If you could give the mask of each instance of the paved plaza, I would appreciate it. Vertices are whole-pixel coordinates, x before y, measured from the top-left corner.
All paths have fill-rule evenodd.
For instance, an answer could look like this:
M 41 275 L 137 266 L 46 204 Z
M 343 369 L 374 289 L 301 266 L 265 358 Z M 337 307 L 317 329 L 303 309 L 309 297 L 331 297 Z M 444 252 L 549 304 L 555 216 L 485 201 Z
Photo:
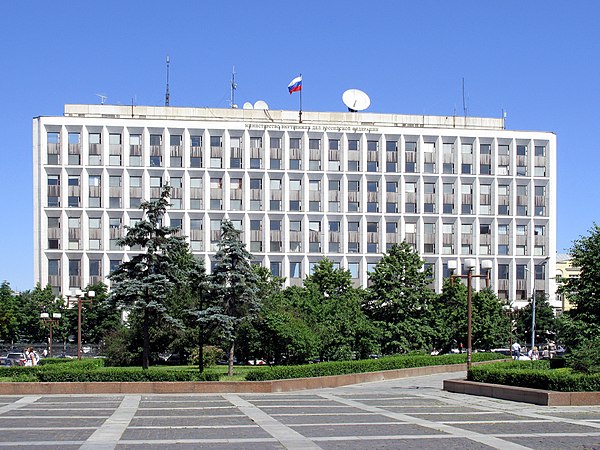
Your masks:
M 487 448 L 516 449 L 600 449 L 600 407 L 548 407 L 449 393 L 441 390 L 444 378 L 459 378 L 462 374 L 453 373 L 410 378 L 329 389 L 276 394 L 253 394 L 91 395 L 83 396 L 54 395 L 0 396 L 0 448 L 107 449 L 191 449 L 204 448 L 227 449 L 388 449 L 482 449 Z

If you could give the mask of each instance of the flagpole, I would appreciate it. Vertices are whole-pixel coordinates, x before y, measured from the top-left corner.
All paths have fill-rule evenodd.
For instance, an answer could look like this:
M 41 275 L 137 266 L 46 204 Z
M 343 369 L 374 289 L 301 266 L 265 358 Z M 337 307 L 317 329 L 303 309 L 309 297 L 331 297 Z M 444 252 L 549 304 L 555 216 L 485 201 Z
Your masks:
M 300 92 L 299 103 L 300 101 L 299 116 L 299 123 L 302 123 L 302 88 L 301 86 Z M 303 84 L 302 74 L 300 74 L 301 79 Z

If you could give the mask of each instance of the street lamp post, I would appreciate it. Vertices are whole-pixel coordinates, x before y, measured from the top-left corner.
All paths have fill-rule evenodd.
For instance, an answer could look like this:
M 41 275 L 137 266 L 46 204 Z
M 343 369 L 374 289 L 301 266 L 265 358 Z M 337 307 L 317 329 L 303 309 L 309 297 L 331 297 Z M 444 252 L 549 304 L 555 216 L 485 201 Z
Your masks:
M 81 341 L 82 319 L 82 303 L 87 303 L 91 306 L 93 298 L 95 297 L 95 292 L 93 291 L 84 292 L 80 290 L 75 290 L 72 295 L 67 297 L 69 303 L 77 303 L 78 311 L 78 335 L 77 354 L 77 358 L 81 360 Z
M 53 326 L 58 324 L 59 320 L 61 317 L 61 313 L 52 313 L 52 317 L 50 317 L 49 313 L 41 313 L 40 318 L 43 323 L 49 326 L 49 356 L 52 357 L 53 330 Z
M 486 278 L 486 287 L 489 287 L 489 272 L 492 267 L 492 261 L 486 260 L 482 261 L 482 268 L 486 271 L 485 275 L 477 275 L 473 274 L 473 271 L 476 266 L 476 260 L 473 258 L 468 258 L 463 261 L 465 267 L 468 271 L 467 275 L 461 275 L 451 274 L 451 282 L 453 283 L 456 278 L 467 278 L 467 370 L 470 370 L 472 366 L 472 278 Z M 457 269 L 457 261 L 453 260 L 448 261 L 448 269 L 452 272 Z

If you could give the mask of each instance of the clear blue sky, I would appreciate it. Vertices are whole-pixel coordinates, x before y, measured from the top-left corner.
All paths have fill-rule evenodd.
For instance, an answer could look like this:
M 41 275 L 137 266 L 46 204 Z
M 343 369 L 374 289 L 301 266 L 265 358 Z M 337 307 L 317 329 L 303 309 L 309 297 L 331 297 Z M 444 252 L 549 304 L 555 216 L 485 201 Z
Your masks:
M 0 20 L 0 133 L 0 186 L 3 197 L 0 225 L 0 281 L 7 279 L 15 290 L 33 288 L 32 117 L 40 115 L 62 115 L 64 103 L 99 103 L 96 93 L 106 94 L 111 104 L 156 105 L 164 104 L 166 54 L 171 56 L 171 106 L 228 107 L 230 70 L 235 64 L 237 85 L 236 102 L 266 100 L 271 109 L 297 109 L 298 97 L 287 93 L 286 86 L 299 72 L 304 75 L 303 110 L 342 111 L 341 94 L 346 88 L 361 88 L 371 96 L 371 112 L 446 115 L 462 112 L 461 80 L 464 76 L 469 115 L 499 117 L 503 109 L 507 111 L 507 129 L 554 131 L 558 137 L 558 252 L 565 252 L 576 238 L 585 234 L 600 213 L 599 175 L 600 35 L 600 2 L 530 1 L 340 1 L 187 1 L 119 0 L 53 1 L 2 1 Z

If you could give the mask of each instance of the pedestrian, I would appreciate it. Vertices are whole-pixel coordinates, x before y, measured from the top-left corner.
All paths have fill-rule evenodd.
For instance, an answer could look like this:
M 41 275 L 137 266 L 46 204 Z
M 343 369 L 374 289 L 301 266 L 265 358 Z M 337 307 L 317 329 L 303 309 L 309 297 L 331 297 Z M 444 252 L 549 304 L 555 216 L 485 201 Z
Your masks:
M 542 353 L 542 359 L 550 359 L 550 353 L 548 347 L 549 346 L 545 346 Z
M 33 349 L 34 348 L 30 347 L 26 349 L 25 354 L 26 360 L 24 365 L 30 367 L 34 365 L 33 361 L 34 361 Z
M 519 343 L 518 342 L 514 342 L 512 345 L 511 349 L 512 351 L 512 355 L 513 359 L 518 360 L 521 355 L 521 347 Z
M 532 361 L 535 360 L 539 360 L 539 356 L 540 356 L 537 346 L 534 346 L 533 348 L 529 350 L 528 355 L 528 356 Z

